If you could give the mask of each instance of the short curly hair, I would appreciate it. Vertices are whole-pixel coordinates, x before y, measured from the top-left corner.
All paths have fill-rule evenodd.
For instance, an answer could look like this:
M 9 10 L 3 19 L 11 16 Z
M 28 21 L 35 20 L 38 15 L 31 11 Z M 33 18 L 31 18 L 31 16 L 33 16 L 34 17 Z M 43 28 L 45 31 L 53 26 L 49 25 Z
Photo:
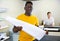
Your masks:
M 25 5 L 25 6 L 30 3 L 32 5 L 34 4 L 30 1 L 27 1 Z

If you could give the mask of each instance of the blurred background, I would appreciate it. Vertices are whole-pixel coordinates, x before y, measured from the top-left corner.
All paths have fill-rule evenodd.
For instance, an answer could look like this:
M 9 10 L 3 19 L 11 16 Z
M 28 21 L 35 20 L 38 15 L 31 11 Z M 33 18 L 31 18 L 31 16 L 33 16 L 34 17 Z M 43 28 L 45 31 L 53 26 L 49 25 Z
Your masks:
M 41 24 L 41 22 L 44 18 L 45 20 L 47 16 L 48 15 L 46 15 L 48 11 L 52 12 L 52 14 L 55 20 L 55 25 L 58 26 L 60 25 L 60 0 L 32 0 L 33 4 L 33 9 L 32 14 L 37 16 Z M 24 5 L 26 0 L 0 0 L 0 8 L 3 8 L 7 10 L 3 13 L 0 13 L 0 17 L 9 15 L 10 16 L 15 17 L 21 14 L 22 13 L 24 13 Z

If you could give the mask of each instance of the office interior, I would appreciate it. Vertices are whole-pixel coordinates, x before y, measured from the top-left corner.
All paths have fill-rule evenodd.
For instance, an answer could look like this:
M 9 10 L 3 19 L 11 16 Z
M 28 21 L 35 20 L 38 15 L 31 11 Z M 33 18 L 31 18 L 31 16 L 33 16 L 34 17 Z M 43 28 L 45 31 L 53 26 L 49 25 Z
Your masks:
M 29 1 L 27 0 L 0 0 L 0 10 L 1 8 L 0 13 L 0 26 L 1 30 L 0 28 L 0 33 L 4 33 L 2 35 L 6 36 L 7 34 L 7 38 L 8 40 L 9 41 L 11 41 L 8 39 L 12 37 L 9 37 L 10 32 L 9 34 L 10 31 L 9 31 L 11 27 L 12 30 L 13 26 L 13 25 L 7 21 L 3 19 L 3 16 L 10 16 L 15 18 L 19 15 L 25 12 L 24 9 L 24 8 L 26 1 Z M 51 11 L 49 12 L 51 12 L 53 17 L 54 17 L 54 21 L 55 23 L 54 27 L 58 27 L 56 28 L 60 29 L 59 26 L 60 28 L 60 0 L 28 0 L 33 2 L 33 8 L 32 15 L 35 15 L 39 20 L 39 25 L 43 27 L 45 26 L 41 25 L 42 21 L 42 20 L 47 18 L 47 12 Z M 53 41 L 51 40 L 55 41 L 60 41 L 59 39 L 60 33 L 59 31 L 50 31 L 52 32 L 48 31 L 48 35 L 48 36 L 45 36 L 48 37 L 49 35 L 49 38 L 51 38 L 50 35 L 51 36 L 55 39 L 54 40 L 52 39 L 47 41 Z M 14 33 L 13 37 L 15 37 L 19 35 L 15 35 Z M 58 35 L 58 38 L 55 38 L 55 35 L 57 37 Z M 15 38 L 14 40 L 15 41 L 15 39 L 17 40 L 17 38 Z M 6 40 L 2 40 L 4 41 L 8 41 Z M 45 40 L 40 40 L 43 41 Z M 2 27 L 2 28 L 1 29 L 1 27 Z M 11 30 L 11 32 L 12 32 L 12 31 Z M 57 39 L 58 39 L 59 40 L 57 40 Z M 48 38 L 47 38 L 47 39 L 48 39 Z

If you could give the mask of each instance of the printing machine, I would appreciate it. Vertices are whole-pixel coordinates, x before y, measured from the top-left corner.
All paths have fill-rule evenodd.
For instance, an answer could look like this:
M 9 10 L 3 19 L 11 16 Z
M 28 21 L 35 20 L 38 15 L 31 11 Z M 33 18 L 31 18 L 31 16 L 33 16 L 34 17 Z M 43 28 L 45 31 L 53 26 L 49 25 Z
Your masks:
M 44 27 L 44 30 L 48 30 L 48 35 L 46 35 L 39 41 L 60 41 L 60 26 L 55 26 L 53 27 Z

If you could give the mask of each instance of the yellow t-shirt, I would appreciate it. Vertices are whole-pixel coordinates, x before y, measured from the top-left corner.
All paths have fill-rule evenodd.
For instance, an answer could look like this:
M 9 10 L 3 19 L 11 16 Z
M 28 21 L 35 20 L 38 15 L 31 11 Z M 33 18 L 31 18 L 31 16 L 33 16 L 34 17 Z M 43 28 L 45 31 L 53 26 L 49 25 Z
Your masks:
M 24 14 L 22 14 L 18 16 L 17 19 L 27 22 L 33 25 L 38 26 L 39 24 L 38 19 L 34 16 L 30 15 L 32 16 L 27 16 Z M 33 37 L 27 33 L 23 31 L 20 31 L 19 40 L 20 41 L 33 41 Z

